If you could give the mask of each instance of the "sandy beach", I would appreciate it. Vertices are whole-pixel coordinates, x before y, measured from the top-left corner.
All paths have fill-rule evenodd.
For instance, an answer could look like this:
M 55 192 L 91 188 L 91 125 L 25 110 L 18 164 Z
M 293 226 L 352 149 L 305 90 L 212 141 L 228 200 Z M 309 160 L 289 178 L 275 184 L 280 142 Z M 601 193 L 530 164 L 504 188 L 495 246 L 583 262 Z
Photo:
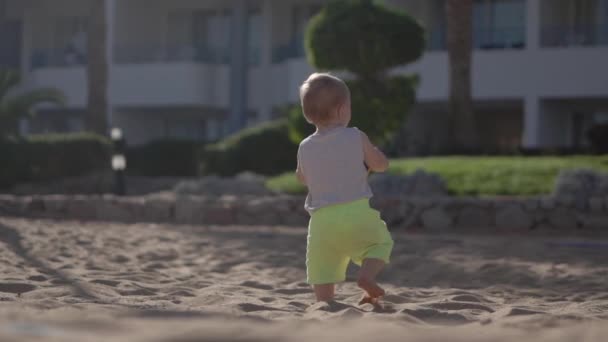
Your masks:
M 361 293 L 352 281 L 357 274 L 354 266 L 349 272 L 349 282 L 340 285 L 336 303 L 314 303 L 312 291 L 305 282 L 305 229 L 273 227 L 202 227 L 150 224 L 122 224 L 0 218 L 0 341 L 48 340 L 65 341 L 361 341 L 377 340 L 388 341 L 606 341 L 608 333 L 608 241 L 528 236 L 488 237 L 433 235 L 415 235 L 397 231 L 392 233 L 396 242 L 393 261 L 380 278 L 387 291 L 383 310 L 375 310 L 371 305 L 357 306 Z

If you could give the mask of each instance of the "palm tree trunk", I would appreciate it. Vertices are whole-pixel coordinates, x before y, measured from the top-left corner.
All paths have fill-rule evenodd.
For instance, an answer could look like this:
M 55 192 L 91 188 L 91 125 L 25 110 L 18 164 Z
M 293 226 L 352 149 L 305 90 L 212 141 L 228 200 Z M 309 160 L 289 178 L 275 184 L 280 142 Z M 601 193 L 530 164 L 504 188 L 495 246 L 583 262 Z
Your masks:
M 108 102 L 108 63 L 106 54 L 107 50 L 107 39 L 106 16 L 105 0 L 91 0 L 92 6 L 88 29 L 87 50 L 88 101 L 85 122 L 86 130 L 106 136 L 108 129 L 107 124 Z
M 473 104 L 471 92 L 471 82 L 472 44 L 473 37 L 472 28 L 473 0 L 447 0 L 446 8 L 447 24 L 447 47 L 449 58 L 449 77 L 450 96 L 449 121 L 451 144 L 455 152 L 470 152 L 480 148 L 478 144 L 478 135 L 473 108 Z

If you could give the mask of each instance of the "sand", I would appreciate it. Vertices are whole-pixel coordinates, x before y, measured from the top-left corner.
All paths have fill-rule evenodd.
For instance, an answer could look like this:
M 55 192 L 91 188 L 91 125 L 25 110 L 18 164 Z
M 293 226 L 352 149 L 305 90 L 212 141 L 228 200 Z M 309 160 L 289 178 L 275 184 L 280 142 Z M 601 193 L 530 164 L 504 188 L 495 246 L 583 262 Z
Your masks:
M 200 227 L 147 224 L 118 224 L 0 218 L 0 341 L 48 340 L 55 341 L 347 341 L 608 341 L 608 241 L 522 236 L 499 237 L 447 236 L 427 236 L 393 232 L 396 243 L 393 261 L 380 278 L 387 291 L 383 310 L 375 310 L 371 305 L 357 306 L 361 293 L 354 283 L 356 268 L 349 270 L 348 282 L 339 286 L 337 301 L 333 303 L 314 303 L 313 295 L 305 280 L 304 258 L 306 237 L 304 229 L 272 227 Z

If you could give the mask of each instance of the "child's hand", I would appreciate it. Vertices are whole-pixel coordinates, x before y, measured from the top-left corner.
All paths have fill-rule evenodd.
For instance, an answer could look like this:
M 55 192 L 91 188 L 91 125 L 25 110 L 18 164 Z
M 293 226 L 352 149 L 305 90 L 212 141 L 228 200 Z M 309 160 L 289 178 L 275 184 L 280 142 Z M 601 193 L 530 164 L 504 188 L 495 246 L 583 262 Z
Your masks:
M 365 133 L 361 131 L 363 141 L 364 159 L 365 163 L 368 168 L 368 173 L 375 172 L 383 172 L 387 170 L 389 165 L 389 161 L 388 160 L 382 151 L 372 144 L 368 137 Z

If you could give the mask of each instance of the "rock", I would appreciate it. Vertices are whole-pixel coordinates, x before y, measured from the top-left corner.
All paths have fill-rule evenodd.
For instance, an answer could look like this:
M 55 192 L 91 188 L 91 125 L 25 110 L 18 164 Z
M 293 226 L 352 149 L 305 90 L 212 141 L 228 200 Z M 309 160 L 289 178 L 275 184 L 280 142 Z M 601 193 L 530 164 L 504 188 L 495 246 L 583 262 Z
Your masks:
M 202 211 L 203 211 L 202 216 L 205 224 L 229 225 L 233 225 L 237 223 L 236 216 L 236 210 L 230 206 L 219 203 L 220 204 L 212 204 L 204 207 Z
M 109 196 L 104 196 L 101 200 L 97 201 L 96 210 L 96 219 L 106 221 L 131 222 L 136 222 L 140 214 L 140 212 L 143 206 L 143 200 L 139 199 L 122 199 Z
M 493 216 L 486 210 L 473 206 L 469 206 L 462 209 L 458 215 L 456 220 L 458 227 L 469 228 L 484 228 L 489 227 L 494 225 Z
M 523 204 L 525 209 L 529 211 L 537 211 L 540 206 L 540 201 L 536 199 L 526 199 Z
M 565 195 L 556 198 L 556 204 L 565 207 L 575 207 L 576 203 L 576 198 L 570 195 Z
M 67 198 L 66 209 L 66 216 L 72 219 L 93 220 L 97 219 L 98 210 L 97 206 L 100 199 L 96 197 L 76 196 L 71 196 Z
M 587 209 L 588 200 L 594 197 L 602 197 L 608 195 L 608 174 L 586 169 L 578 169 L 576 170 L 563 170 L 558 176 L 555 188 L 552 195 L 557 198 L 567 196 L 574 198 L 576 207 L 579 209 Z
M 277 225 L 281 223 L 281 213 L 285 213 L 290 211 L 289 204 L 286 202 L 278 198 L 266 197 L 268 198 L 260 198 L 247 201 L 236 211 L 236 219 L 238 224 L 251 225 Z
M 295 212 L 292 212 L 289 214 L 281 217 L 281 224 L 289 226 L 305 227 L 308 226 L 309 221 L 310 217 L 309 217 L 308 213 L 303 210 Z
M 175 201 L 171 199 L 155 198 L 146 198 L 142 210 L 141 216 L 142 220 L 149 222 L 168 222 L 172 221 L 175 217 Z
M 594 230 L 594 229 L 601 230 L 605 232 L 608 231 L 608 215 L 581 215 L 580 221 L 582 228 Z
M 199 197 L 183 196 L 178 196 L 175 203 L 175 219 L 178 223 L 193 224 L 199 224 L 204 222 L 204 209 L 207 203 L 206 204 L 205 200 Z
M 45 205 L 44 201 L 40 198 L 36 197 L 26 197 L 25 200 L 25 214 L 28 216 L 33 215 L 40 214 L 44 213 L 45 209 Z
M 46 210 L 48 214 L 52 216 L 56 216 L 65 215 L 67 211 L 67 206 L 68 200 L 66 196 L 52 195 L 54 196 L 49 196 L 44 199 Z
M 434 208 L 425 211 L 422 213 L 421 218 L 423 225 L 431 230 L 440 231 L 448 229 L 452 224 L 452 217 L 444 210 L 440 208 Z
M 181 182 L 176 185 L 174 189 L 175 193 L 179 195 L 217 196 L 226 195 L 236 195 L 240 196 L 245 195 L 266 196 L 274 194 L 265 187 L 265 178 L 251 173 L 244 173 L 232 178 L 225 178 L 214 176 L 204 177 L 198 180 Z
M 397 175 L 385 173 L 377 174 L 373 174 L 369 179 L 369 183 L 373 193 L 378 196 L 409 196 L 432 197 L 447 196 L 447 188 L 444 181 L 436 174 L 427 173 L 422 170 L 418 170 L 410 175 Z
M 547 217 L 548 223 L 558 229 L 566 229 L 575 230 L 578 226 L 578 221 L 577 217 L 571 210 L 563 208 L 559 208 L 551 212 Z
M 589 208 L 592 212 L 597 213 L 603 211 L 604 207 L 604 202 L 603 198 L 599 197 L 594 197 L 590 199 L 589 200 Z
M 549 210 L 551 210 L 555 208 L 556 204 L 555 199 L 547 197 L 548 198 L 545 198 L 541 199 L 540 205 L 542 209 Z
M 497 211 L 495 223 L 497 227 L 512 230 L 526 230 L 531 229 L 534 223 L 531 216 L 523 210 L 521 206 L 517 205 L 508 205 Z
M 25 208 L 25 204 L 17 197 L 10 195 L 0 195 L 0 215 L 24 215 Z

